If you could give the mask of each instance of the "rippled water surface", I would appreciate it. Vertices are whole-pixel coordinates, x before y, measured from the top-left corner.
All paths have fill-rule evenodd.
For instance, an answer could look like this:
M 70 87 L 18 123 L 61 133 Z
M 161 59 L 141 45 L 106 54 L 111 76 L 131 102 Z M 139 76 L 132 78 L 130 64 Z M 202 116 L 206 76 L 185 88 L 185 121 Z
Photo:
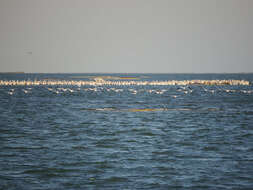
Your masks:
M 139 74 L 125 75 L 135 80 L 186 80 L 199 79 L 203 80 L 224 79 L 248 80 L 252 84 L 248 86 L 207 86 L 203 85 L 181 86 L 70 86 L 0 86 L 0 189 L 211 189 L 251 189 L 253 185 L 253 74 L 201 74 L 159 74 Z M 38 79 L 91 80 L 97 74 L 0 74 L 0 80 L 33 80 Z M 117 77 L 122 75 L 111 74 Z

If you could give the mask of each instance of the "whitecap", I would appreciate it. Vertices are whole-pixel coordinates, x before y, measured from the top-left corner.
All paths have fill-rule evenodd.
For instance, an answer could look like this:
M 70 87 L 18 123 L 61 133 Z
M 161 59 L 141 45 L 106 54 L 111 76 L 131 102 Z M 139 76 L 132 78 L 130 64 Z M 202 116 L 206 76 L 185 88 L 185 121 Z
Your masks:
M 24 89 L 22 89 L 23 92 L 27 94 L 28 92 L 29 94 L 29 91 Z
M 11 91 L 7 93 L 10 95 L 13 95 L 14 93 L 15 92 Z

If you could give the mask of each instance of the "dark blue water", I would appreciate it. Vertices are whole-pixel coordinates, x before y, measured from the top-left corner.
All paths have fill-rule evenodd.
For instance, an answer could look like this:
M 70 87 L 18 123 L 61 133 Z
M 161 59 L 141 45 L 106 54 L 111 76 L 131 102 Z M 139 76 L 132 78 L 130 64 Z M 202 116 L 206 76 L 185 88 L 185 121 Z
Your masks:
M 252 189 L 253 185 L 253 86 L 208 86 L 194 85 L 192 86 L 48 86 L 0 86 L 0 189 L 195 189 Z M 253 74 L 122 74 L 109 74 L 113 76 L 123 76 L 140 77 L 145 80 L 238 79 L 253 81 Z M 38 80 L 42 79 L 89 80 L 89 76 L 95 76 L 99 74 L 0 74 L 0 80 Z

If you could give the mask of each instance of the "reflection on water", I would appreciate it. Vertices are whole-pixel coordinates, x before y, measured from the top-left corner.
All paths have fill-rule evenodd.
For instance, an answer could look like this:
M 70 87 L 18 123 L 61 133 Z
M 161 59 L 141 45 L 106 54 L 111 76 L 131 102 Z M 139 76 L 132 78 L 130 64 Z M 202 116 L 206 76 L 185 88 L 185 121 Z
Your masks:
M 100 85 L 26 85 L 0 86 L 0 189 L 205 189 L 252 189 L 253 163 L 253 127 L 253 96 L 252 75 L 150 75 L 145 79 L 136 74 L 132 76 L 141 78 L 137 82 L 145 81 L 190 80 L 227 80 L 233 78 L 237 80 L 249 81 L 250 85 L 208 85 L 202 84 L 172 85 Z M 4 81 L 36 81 L 43 81 L 45 77 L 64 80 L 76 75 L 59 75 L 45 76 L 40 74 L 29 76 L 25 75 L 0 75 L 0 79 Z

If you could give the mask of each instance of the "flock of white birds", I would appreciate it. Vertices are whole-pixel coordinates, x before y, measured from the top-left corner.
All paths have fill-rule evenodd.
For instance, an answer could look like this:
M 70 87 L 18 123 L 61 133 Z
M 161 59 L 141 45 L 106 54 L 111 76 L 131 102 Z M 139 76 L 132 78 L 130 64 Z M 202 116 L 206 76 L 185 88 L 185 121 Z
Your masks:
M 78 81 L 74 80 L 24 80 L 0 80 L 0 85 L 3 86 L 17 86 L 15 85 L 22 86 L 36 86 L 41 85 L 56 86 L 54 85 L 60 86 L 58 85 L 67 86 L 69 85 L 74 86 L 101 86 L 105 85 L 112 86 L 130 86 L 135 85 L 140 86 L 144 85 L 159 86 L 177 85 L 181 86 L 188 85 L 250 85 L 250 82 L 245 80 L 187 80 L 179 81 L 175 80 L 163 81 L 134 81 L 116 80 L 118 81 L 112 80 L 105 80 L 101 78 L 95 78 L 95 80 L 90 81 L 92 80 L 87 81 L 81 80 Z

